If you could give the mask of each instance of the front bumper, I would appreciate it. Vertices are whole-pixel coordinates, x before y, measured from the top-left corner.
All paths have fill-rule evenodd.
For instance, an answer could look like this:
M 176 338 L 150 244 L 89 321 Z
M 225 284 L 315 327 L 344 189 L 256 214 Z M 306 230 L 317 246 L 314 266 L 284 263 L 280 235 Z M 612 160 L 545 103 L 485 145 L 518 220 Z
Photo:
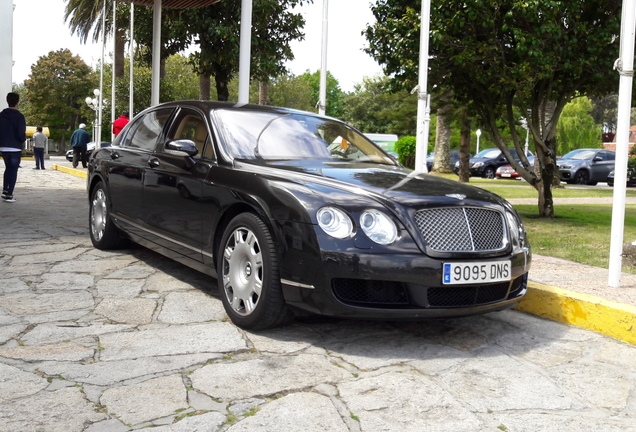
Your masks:
M 431 258 L 421 254 L 373 254 L 362 251 L 354 253 L 333 251 L 321 253 L 319 258 L 308 262 L 299 254 L 294 254 L 295 258 L 286 260 L 289 265 L 295 260 L 297 265 L 285 266 L 285 271 L 281 270 L 284 296 L 290 306 L 317 314 L 347 318 L 380 319 L 418 319 L 445 318 L 474 315 L 509 308 L 517 304 L 526 295 L 528 275 L 531 262 L 531 254 L 529 248 L 512 255 L 493 259 L 466 261 L 496 261 L 502 259 L 510 259 L 512 263 L 512 276 L 511 281 L 470 285 L 443 285 L 442 280 L 442 267 L 444 260 Z M 290 268 L 303 269 L 297 272 L 289 272 Z

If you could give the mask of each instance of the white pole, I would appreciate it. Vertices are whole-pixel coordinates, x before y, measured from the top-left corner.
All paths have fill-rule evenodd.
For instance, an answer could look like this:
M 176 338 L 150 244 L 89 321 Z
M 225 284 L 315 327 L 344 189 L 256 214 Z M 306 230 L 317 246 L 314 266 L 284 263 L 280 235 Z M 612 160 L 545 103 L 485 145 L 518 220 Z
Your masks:
M 430 99 L 427 94 L 427 82 L 428 66 L 429 44 L 430 8 L 430 0 L 423 0 L 421 7 L 420 53 L 419 64 L 419 77 L 417 89 L 418 97 L 417 122 L 416 135 L 416 150 L 415 171 L 427 173 L 426 159 L 427 155 L 429 122 L 430 103 Z
M 113 1 L 112 5 L 113 7 L 112 18 L 113 22 L 112 26 L 113 34 L 113 57 L 111 76 L 112 74 L 111 85 L 111 126 L 115 119 L 115 107 L 116 93 L 115 78 L 116 56 L 116 5 L 116 1 Z M 111 129 L 111 142 L 113 141 L 115 136 L 112 132 L 112 126 Z
M 133 94 L 134 96 L 133 87 L 133 79 L 134 51 L 134 3 L 130 3 L 130 26 L 129 65 L 129 119 L 132 119 L 134 115 L 133 108 Z
M 162 4 L 162 0 L 154 0 L 153 19 L 153 41 L 152 62 L 151 101 L 151 106 L 159 105 L 160 81 L 161 45 L 161 26 Z
M 322 23 L 322 39 L 321 62 L 320 82 L 319 99 L 319 115 L 326 115 L 326 103 L 327 69 L 328 23 L 328 0 L 323 0 Z
M 101 30 L 102 48 L 101 59 L 100 76 L 100 80 L 98 100 L 98 123 L 96 127 L 95 148 L 98 149 L 101 147 L 101 141 L 102 119 L 103 115 L 102 111 L 103 107 L 103 88 L 104 68 L 105 46 L 106 43 L 105 38 L 105 27 L 106 23 L 105 19 L 106 11 L 106 2 L 104 2 L 102 12 L 102 26 Z
M 476 146 L 476 153 L 474 154 L 478 154 L 479 153 L 480 143 L 480 137 L 482 133 L 483 132 L 479 129 L 477 129 L 476 132 L 477 141 Z
M 624 233 L 626 190 L 627 166 L 632 90 L 634 55 L 634 41 L 636 21 L 634 0 L 623 0 L 621 23 L 620 48 L 620 57 L 614 65 L 620 75 L 616 143 L 616 155 L 612 217 L 608 277 L 608 286 L 616 288 L 620 287 Z
M 239 89 L 238 102 L 244 104 L 249 103 L 250 69 L 251 49 L 252 6 L 252 0 L 241 0 L 240 44 L 239 63 Z
M 7 93 L 12 92 L 13 41 L 13 13 L 15 6 L 11 0 L 0 0 L 0 41 L 3 41 L 0 44 L 0 110 L 7 107 L 6 98 Z

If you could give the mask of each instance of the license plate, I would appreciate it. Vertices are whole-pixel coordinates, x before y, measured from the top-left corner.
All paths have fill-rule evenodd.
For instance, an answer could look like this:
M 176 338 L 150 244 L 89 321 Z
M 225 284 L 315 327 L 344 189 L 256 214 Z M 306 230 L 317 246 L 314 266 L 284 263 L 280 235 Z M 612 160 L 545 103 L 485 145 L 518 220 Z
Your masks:
M 511 177 L 511 174 L 509 173 L 502 173 L 501 176 L 504 177 Z
M 511 261 L 497 261 L 495 262 L 450 263 L 443 263 L 443 284 L 447 285 L 454 284 L 462 284 L 483 283 L 509 281 L 511 278 Z

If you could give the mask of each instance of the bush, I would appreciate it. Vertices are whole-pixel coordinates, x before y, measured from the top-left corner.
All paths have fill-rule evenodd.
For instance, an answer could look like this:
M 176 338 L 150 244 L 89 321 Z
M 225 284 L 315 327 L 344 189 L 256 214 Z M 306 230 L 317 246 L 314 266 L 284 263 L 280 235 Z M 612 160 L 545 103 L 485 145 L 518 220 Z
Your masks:
M 404 136 L 397 141 L 394 146 L 394 150 L 398 153 L 398 159 L 401 164 L 409 168 L 414 169 L 415 164 L 416 144 L 416 137 L 410 136 Z

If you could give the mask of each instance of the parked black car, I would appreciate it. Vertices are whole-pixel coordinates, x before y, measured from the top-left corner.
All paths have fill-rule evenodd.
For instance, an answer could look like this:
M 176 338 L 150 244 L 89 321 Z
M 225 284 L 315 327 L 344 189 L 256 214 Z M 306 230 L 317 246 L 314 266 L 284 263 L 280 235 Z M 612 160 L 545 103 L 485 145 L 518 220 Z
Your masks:
M 452 171 L 456 164 L 460 159 L 460 151 L 458 150 L 450 150 L 450 162 L 448 168 Z M 426 161 L 427 165 L 427 171 L 431 173 L 432 169 L 434 161 L 434 152 L 430 152 L 428 156 Z
M 636 186 L 636 168 L 628 167 L 627 170 L 627 180 L 626 185 L 629 186 Z M 615 171 L 613 169 L 609 174 L 606 180 L 608 185 L 608 186 L 613 187 L 614 185 L 614 175 Z
M 595 185 L 600 181 L 602 182 L 606 180 L 610 172 L 614 170 L 615 164 L 615 152 L 610 150 L 585 148 L 574 150 L 566 154 L 560 159 L 557 162 L 561 180 L 570 184 Z
M 501 166 L 509 164 L 503 152 L 497 148 L 492 148 L 488 149 L 484 149 L 470 159 L 469 164 L 469 170 L 470 176 L 477 176 L 491 179 L 495 179 L 496 170 Z M 515 148 L 508 148 L 515 160 L 519 160 L 519 157 Z M 459 162 L 457 162 L 454 168 L 454 172 L 459 173 Z M 533 154 L 528 150 L 527 157 L 533 156 Z
M 95 142 L 90 142 L 87 144 L 86 159 L 88 160 L 93 151 L 95 150 L 96 144 Z M 72 162 L 73 160 L 73 150 L 71 149 L 66 151 L 66 155 L 65 156 L 67 160 L 67 161 Z
M 89 220 L 91 242 L 99 249 L 123 248 L 127 238 L 217 278 L 221 298 L 231 321 L 244 328 L 261 329 L 284 324 L 298 311 L 342 317 L 374 319 L 414 319 L 463 316 L 505 309 L 517 304 L 526 293 L 531 254 L 522 222 L 510 203 L 489 192 L 440 177 L 414 173 L 400 165 L 358 131 L 339 120 L 282 108 L 214 102 L 191 101 L 166 103 L 148 109 L 136 116 L 110 147 L 98 149 L 90 159 L 88 172 Z

